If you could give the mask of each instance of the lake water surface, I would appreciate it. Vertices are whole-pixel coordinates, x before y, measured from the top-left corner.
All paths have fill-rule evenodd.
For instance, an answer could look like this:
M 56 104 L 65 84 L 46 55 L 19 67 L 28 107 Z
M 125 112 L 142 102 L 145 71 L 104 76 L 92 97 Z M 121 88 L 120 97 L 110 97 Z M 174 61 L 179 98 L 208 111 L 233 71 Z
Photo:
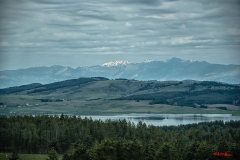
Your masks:
M 125 120 L 135 123 L 133 124 L 137 124 L 140 120 L 148 125 L 161 126 L 165 125 L 168 126 L 173 125 L 175 126 L 183 124 L 189 124 L 203 122 L 207 122 L 211 121 L 220 120 L 224 121 L 224 122 L 232 120 L 240 120 L 240 116 L 232 116 L 232 114 L 141 114 L 134 113 L 130 114 L 125 114 L 108 116 L 100 115 L 92 115 L 80 116 L 83 118 L 85 117 L 90 118 L 90 117 L 94 120 L 100 120 L 104 121 L 108 119 L 114 120 L 123 119 L 127 119 Z

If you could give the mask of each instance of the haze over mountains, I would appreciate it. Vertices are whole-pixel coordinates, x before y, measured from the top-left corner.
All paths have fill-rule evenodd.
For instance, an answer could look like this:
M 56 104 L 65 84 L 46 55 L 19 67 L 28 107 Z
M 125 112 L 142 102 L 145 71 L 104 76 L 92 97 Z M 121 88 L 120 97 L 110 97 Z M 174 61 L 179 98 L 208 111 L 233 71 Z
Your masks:
M 33 83 L 40 83 L 45 84 L 68 79 L 72 79 L 82 77 L 95 77 L 99 76 L 108 78 L 112 79 L 123 78 L 141 80 L 188 80 L 211 81 L 226 82 L 224 83 L 236 84 L 240 83 L 240 65 L 233 65 L 211 64 L 204 61 L 203 62 L 186 60 L 188 61 L 177 58 L 173 58 L 166 61 L 146 61 L 139 63 L 132 63 L 128 61 L 118 61 L 105 63 L 101 65 L 85 67 L 79 67 L 75 69 L 68 67 L 56 65 L 49 67 L 36 67 L 24 69 L 14 70 L 8 70 L 0 72 L 0 88 L 4 88 L 9 87 L 16 86 Z

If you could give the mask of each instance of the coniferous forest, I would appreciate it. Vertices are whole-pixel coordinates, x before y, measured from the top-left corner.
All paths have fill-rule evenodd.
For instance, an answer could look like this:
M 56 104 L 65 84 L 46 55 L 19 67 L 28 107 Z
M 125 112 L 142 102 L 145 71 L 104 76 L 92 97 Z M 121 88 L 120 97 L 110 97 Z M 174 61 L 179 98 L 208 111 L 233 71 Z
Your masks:
M 90 159 L 95 160 L 103 160 L 107 159 L 118 160 L 128 160 L 132 159 L 145 160 L 177 160 L 194 160 L 218 159 L 213 156 L 213 152 L 226 152 L 231 153 L 234 157 L 227 157 L 224 159 L 240 159 L 240 121 L 232 121 L 224 123 L 223 121 L 206 122 L 197 124 L 192 124 L 176 126 L 161 126 L 161 127 L 149 125 L 148 126 L 140 121 L 137 125 L 125 120 L 107 120 L 105 121 L 82 118 L 74 116 L 70 117 L 66 115 L 56 116 L 45 116 L 22 116 L 0 117 L 0 135 L 1 139 L 0 152 L 9 152 L 43 154 L 47 154 L 52 147 L 58 153 L 63 155 L 63 160 L 86 160 Z

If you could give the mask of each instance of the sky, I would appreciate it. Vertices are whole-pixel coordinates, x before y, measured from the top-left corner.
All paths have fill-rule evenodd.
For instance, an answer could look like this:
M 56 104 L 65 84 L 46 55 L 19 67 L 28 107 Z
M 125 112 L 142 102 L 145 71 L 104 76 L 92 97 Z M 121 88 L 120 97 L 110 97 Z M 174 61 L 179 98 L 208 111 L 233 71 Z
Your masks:
M 174 57 L 180 58 L 184 60 L 189 60 L 206 61 L 210 63 L 223 64 L 235 64 L 240 65 L 240 0 L 84 0 L 0 0 L 0 70 L 8 70 L 32 67 L 43 66 L 61 65 L 75 68 L 77 67 L 99 65 L 109 61 L 126 60 L 136 63 L 149 59 L 154 60 L 165 60 Z

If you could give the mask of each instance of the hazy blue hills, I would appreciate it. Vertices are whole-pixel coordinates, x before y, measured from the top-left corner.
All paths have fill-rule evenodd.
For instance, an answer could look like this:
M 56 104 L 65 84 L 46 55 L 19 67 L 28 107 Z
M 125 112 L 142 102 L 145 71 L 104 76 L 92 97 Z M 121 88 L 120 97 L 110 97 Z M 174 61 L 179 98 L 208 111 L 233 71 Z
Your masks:
M 187 61 L 176 58 L 171 59 L 166 61 L 148 61 L 140 63 L 131 63 L 127 61 L 123 61 L 109 62 L 102 65 L 93 66 L 85 67 L 79 67 L 75 69 L 68 67 L 56 65 L 49 67 L 36 67 L 24 69 L 14 70 L 8 70 L 0 72 L 0 88 L 3 88 L 28 84 L 33 83 L 38 83 L 45 84 L 64 80 L 68 79 L 72 79 L 82 77 L 98 77 L 96 76 L 106 77 L 110 79 L 123 78 L 141 80 L 162 80 L 166 81 L 171 80 L 188 80 L 211 81 L 215 81 L 228 83 L 233 84 L 240 84 L 240 65 L 231 65 L 211 64 L 206 62 L 192 61 Z

